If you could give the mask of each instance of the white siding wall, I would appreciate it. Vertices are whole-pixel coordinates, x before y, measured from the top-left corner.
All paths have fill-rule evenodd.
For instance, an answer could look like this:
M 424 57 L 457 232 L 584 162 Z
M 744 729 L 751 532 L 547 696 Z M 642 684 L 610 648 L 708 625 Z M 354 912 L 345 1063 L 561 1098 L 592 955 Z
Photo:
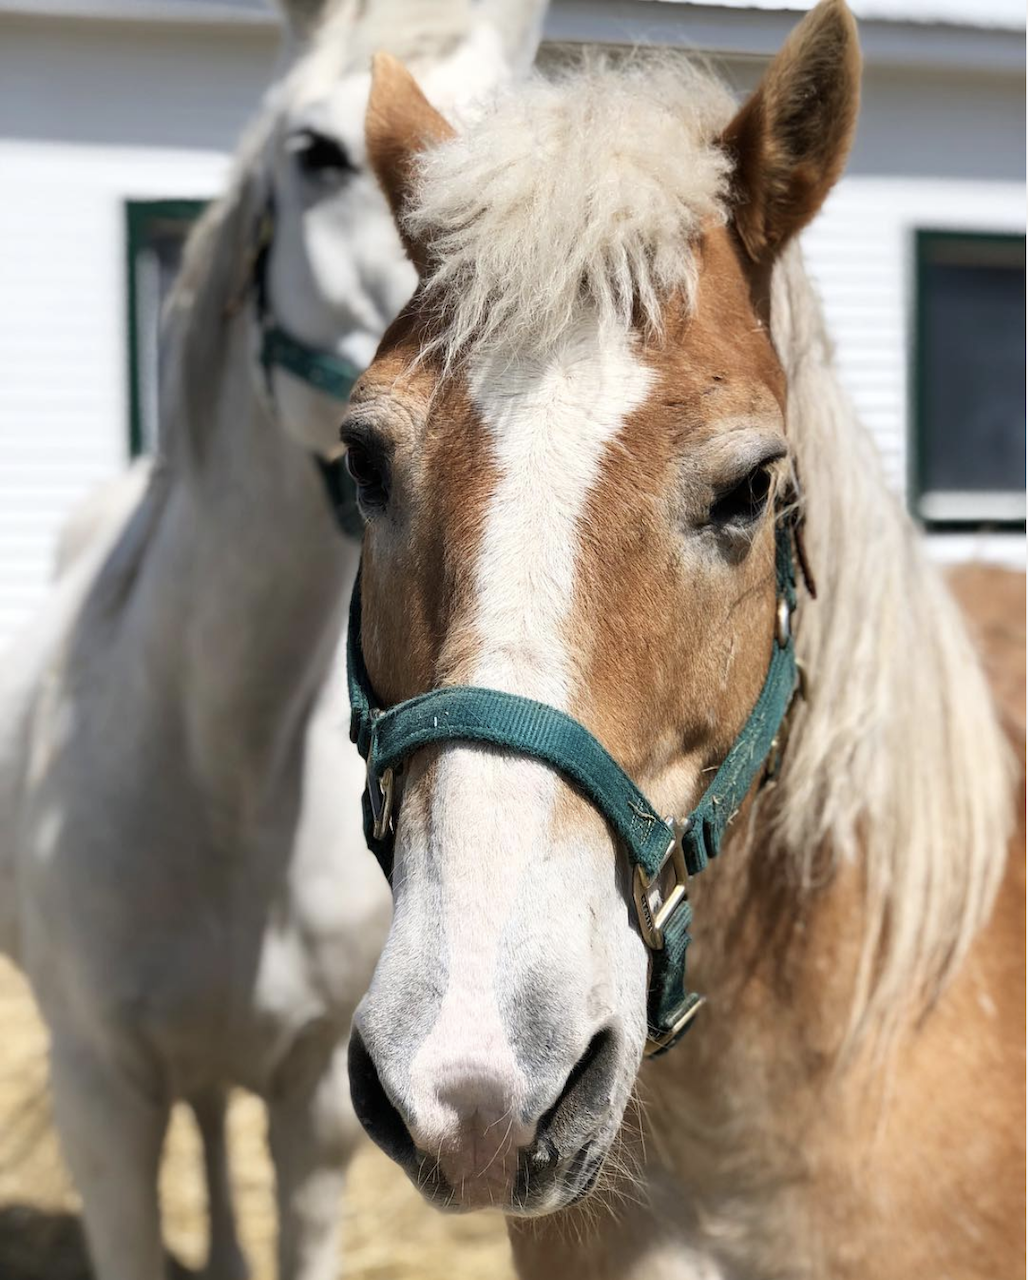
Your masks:
M 18 623 L 38 600 L 50 576 L 53 542 L 64 518 L 93 485 L 123 467 L 128 457 L 124 212 L 124 196 L 201 196 L 219 190 L 227 167 L 221 157 L 102 147 L 2 144 L 0 158 L 7 198 L 0 200 L 0 244 L 3 248 L 3 306 L 0 310 L 0 580 L 0 636 Z
M 276 33 L 209 29 L 188 33 L 169 28 L 52 20 L 0 18 L 0 568 L 0 645 L 32 610 L 47 589 L 55 540 L 64 518 L 89 489 L 124 466 L 128 453 L 125 202 L 129 198 L 208 197 L 223 187 L 235 138 L 268 81 Z
M 862 109 L 856 142 L 847 173 L 803 238 L 808 262 L 822 294 L 843 383 L 878 444 L 890 483 L 905 496 L 909 471 L 910 403 L 914 313 L 914 234 L 919 228 L 1025 233 L 1025 83 L 1023 62 L 1020 70 L 984 74 L 979 70 L 873 67 L 865 69 Z M 1008 534 L 931 534 L 931 552 L 943 560 L 978 558 L 1025 566 L 1024 535 Z
M 124 465 L 128 448 L 124 201 L 128 198 L 208 197 L 222 187 L 234 141 L 270 77 L 277 36 L 271 28 L 200 28 L 0 16 L 0 514 L 0 644 L 40 600 L 49 579 L 54 541 L 64 517 L 89 488 Z M 917 226 L 1024 231 L 1024 76 L 938 75 L 901 69 L 868 73 L 860 132 L 850 171 L 804 239 L 808 259 L 825 301 L 844 383 L 879 444 L 890 483 L 905 489 L 908 392 L 910 242 Z M 1024 563 L 1023 538 L 949 538 L 932 542 L 944 556 L 983 554 Z M 760 72 L 754 62 L 728 68 L 743 88 Z

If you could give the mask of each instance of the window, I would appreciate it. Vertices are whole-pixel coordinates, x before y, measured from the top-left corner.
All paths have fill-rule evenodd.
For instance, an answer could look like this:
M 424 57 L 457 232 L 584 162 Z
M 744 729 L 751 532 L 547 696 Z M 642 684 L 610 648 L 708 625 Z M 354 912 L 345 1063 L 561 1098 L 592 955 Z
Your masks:
M 933 527 L 1023 526 L 1025 519 L 1025 240 L 1023 236 L 921 231 L 916 242 L 917 281 L 914 420 L 916 434 L 911 455 L 912 504 L 916 514 Z
M 166 201 L 130 201 L 126 203 L 128 268 L 129 434 L 131 456 L 153 451 L 158 441 L 158 396 L 161 374 L 160 322 L 165 301 L 180 264 L 184 244 L 191 228 L 206 204 L 198 200 L 170 200 Z

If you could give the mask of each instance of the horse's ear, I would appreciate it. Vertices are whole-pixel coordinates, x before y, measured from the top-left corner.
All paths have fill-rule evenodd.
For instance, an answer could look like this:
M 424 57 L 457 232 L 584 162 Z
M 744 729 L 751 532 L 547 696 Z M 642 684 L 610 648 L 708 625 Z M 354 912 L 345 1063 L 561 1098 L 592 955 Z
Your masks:
M 430 104 L 409 72 L 398 60 L 386 53 L 377 53 L 373 61 L 373 76 L 365 128 L 368 159 L 389 202 L 401 238 L 414 264 L 421 272 L 426 258 L 425 247 L 412 240 L 405 227 L 405 216 L 413 195 L 417 157 L 425 148 L 454 136 L 454 130 L 439 112 Z
M 732 222 L 747 253 L 755 263 L 768 266 L 784 244 L 813 218 L 842 171 L 852 142 L 858 113 L 861 60 L 856 25 L 844 0 L 821 0 L 796 27 L 769 66 L 760 84 L 722 135 L 722 143 L 735 162 Z

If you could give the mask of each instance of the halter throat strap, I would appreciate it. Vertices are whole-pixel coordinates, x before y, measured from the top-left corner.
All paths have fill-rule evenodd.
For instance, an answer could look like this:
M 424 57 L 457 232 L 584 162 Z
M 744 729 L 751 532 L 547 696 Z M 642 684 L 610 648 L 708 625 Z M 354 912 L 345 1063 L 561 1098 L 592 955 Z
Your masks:
M 698 803 L 685 818 L 661 817 L 619 763 L 583 725 L 562 711 L 524 697 L 485 688 L 449 685 L 382 710 L 371 686 L 362 652 L 360 575 L 352 595 L 347 646 L 352 738 L 367 763 L 367 782 L 363 799 L 365 838 L 388 878 L 392 876 L 394 835 L 394 781 L 408 759 L 426 745 L 458 741 L 485 744 L 539 760 L 558 772 L 603 814 L 633 868 L 635 902 L 642 936 L 652 954 L 648 1003 L 649 1054 L 662 1054 L 685 1033 L 703 999 L 686 988 L 685 969 L 692 911 L 687 889 L 689 877 L 699 874 L 720 851 L 725 831 L 763 771 L 777 771 L 779 733 L 799 684 L 791 620 L 796 604 L 793 519 L 780 516 L 776 528 L 776 624 L 765 682 L 749 717 Z

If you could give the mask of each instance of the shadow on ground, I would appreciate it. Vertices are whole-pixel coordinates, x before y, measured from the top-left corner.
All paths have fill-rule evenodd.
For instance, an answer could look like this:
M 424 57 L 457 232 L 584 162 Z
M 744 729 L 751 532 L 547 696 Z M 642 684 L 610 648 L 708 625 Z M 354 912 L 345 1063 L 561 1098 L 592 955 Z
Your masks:
M 0 1208 L 0 1277 L 4 1280 L 94 1280 L 88 1260 L 81 1221 L 76 1215 L 66 1212 L 41 1210 L 30 1205 L 10 1204 Z M 197 1273 L 183 1266 L 172 1256 L 167 1255 L 167 1280 L 196 1280 Z

